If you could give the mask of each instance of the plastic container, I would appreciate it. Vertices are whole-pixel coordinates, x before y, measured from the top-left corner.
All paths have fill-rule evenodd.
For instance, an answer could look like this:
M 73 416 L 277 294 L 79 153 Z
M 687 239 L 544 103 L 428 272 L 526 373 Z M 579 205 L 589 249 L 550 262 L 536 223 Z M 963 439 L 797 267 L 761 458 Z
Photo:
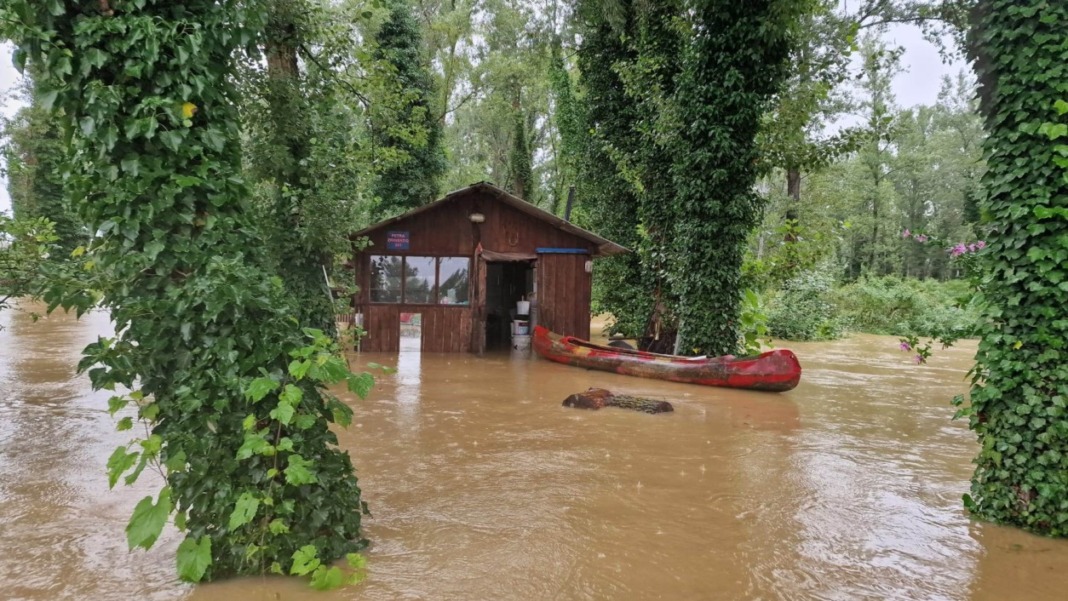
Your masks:
M 526 351 L 530 350 L 531 344 L 531 337 L 528 335 L 516 335 L 512 337 L 512 349 L 519 351 Z
M 516 311 L 518 315 L 529 315 L 530 302 L 523 300 L 517 302 Z
M 513 336 L 527 336 L 530 332 L 529 321 L 523 320 L 514 320 L 513 325 L 512 332 Z

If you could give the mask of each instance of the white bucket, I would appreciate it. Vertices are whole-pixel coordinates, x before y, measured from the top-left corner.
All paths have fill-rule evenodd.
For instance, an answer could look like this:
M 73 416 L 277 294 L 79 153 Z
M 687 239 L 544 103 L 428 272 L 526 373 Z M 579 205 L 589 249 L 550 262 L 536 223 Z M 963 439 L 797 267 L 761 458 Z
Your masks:
M 512 337 L 512 349 L 520 351 L 526 351 L 530 349 L 531 343 L 531 339 L 529 335 L 516 335 Z
M 517 315 L 529 315 L 530 301 L 518 301 L 516 307 Z

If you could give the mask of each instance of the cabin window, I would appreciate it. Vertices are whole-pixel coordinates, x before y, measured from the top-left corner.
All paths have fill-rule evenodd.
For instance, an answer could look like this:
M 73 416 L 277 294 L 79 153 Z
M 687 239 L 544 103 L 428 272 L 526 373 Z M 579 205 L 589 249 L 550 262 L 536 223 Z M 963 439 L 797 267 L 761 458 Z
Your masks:
M 466 257 L 443 257 L 438 260 L 439 283 L 438 288 L 438 303 L 443 304 L 468 304 L 468 293 L 469 287 L 468 278 L 470 262 Z
M 442 257 L 371 255 L 371 274 L 370 297 L 372 303 L 432 304 L 468 305 L 469 301 L 469 279 L 470 259 L 463 257 Z
M 431 257 L 406 256 L 404 260 L 405 286 L 403 295 L 405 304 L 433 304 L 435 295 L 436 259 Z
M 400 303 L 402 296 L 402 281 L 401 277 L 403 266 L 403 258 L 399 256 L 393 256 L 371 255 L 371 275 L 370 296 L 372 302 L 381 303 Z

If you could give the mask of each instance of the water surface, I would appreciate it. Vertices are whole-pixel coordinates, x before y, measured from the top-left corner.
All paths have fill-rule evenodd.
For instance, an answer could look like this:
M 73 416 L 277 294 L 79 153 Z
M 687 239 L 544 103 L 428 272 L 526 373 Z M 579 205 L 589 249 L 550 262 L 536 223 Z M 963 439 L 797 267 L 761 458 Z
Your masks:
M 797 390 L 778 395 L 696 387 L 594 372 L 515 355 L 474 356 L 413 354 L 352 356 L 355 364 L 372 361 L 397 366 L 396 374 L 381 377 L 369 400 L 347 399 L 357 411 L 354 424 L 339 440 L 352 455 L 374 517 L 367 520 L 370 577 L 361 585 L 322 595 L 288 579 L 252 578 L 194 587 L 176 581 L 172 559 L 179 535 L 170 529 L 152 551 L 127 553 L 123 528 L 135 502 L 158 486 L 149 476 L 135 487 L 108 491 L 104 466 L 113 448 L 125 441 L 106 412 L 108 393 L 91 393 L 86 378 L 73 374 L 82 346 L 111 330 L 105 315 L 53 316 L 34 324 L 27 313 L 4 312 L 0 319 L 0 502 L 0 599 L 320 600 L 469 599 L 905 599 L 938 600 L 1065 599 L 1068 581 L 1068 544 L 969 520 L 961 506 L 976 446 L 965 424 L 951 421 L 950 397 L 965 390 L 974 343 L 937 353 L 928 366 L 915 366 L 890 337 L 861 336 L 830 343 L 793 344 L 806 371 Z M 672 401 L 675 413 L 654 416 L 613 408 L 590 412 L 560 407 L 564 397 L 591 386 Z

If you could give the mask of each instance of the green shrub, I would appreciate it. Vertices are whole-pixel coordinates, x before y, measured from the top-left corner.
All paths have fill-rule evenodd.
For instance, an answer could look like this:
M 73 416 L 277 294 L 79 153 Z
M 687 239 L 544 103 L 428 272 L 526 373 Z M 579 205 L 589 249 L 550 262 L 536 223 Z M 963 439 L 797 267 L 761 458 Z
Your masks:
M 771 305 L 768 317 L 768 324 L 773 336 L 789 340 L 828 340 L 840 337 L 841 331 L 834 304 L 830 301 L 834 280 L 826 269 L 806 270 L 786 281 L 782 289 Z
M 906 279 L 893 276 L 863 278 L 834 290 L 831 297 L 841 321 L 848 330 L 885 335 L 937 337 L 949 334 L 959 337 L 975 336 L 978 326 L 978 315 L 971 303 L 973 295 L 969 283 L 962 280 L 945 281 Z

